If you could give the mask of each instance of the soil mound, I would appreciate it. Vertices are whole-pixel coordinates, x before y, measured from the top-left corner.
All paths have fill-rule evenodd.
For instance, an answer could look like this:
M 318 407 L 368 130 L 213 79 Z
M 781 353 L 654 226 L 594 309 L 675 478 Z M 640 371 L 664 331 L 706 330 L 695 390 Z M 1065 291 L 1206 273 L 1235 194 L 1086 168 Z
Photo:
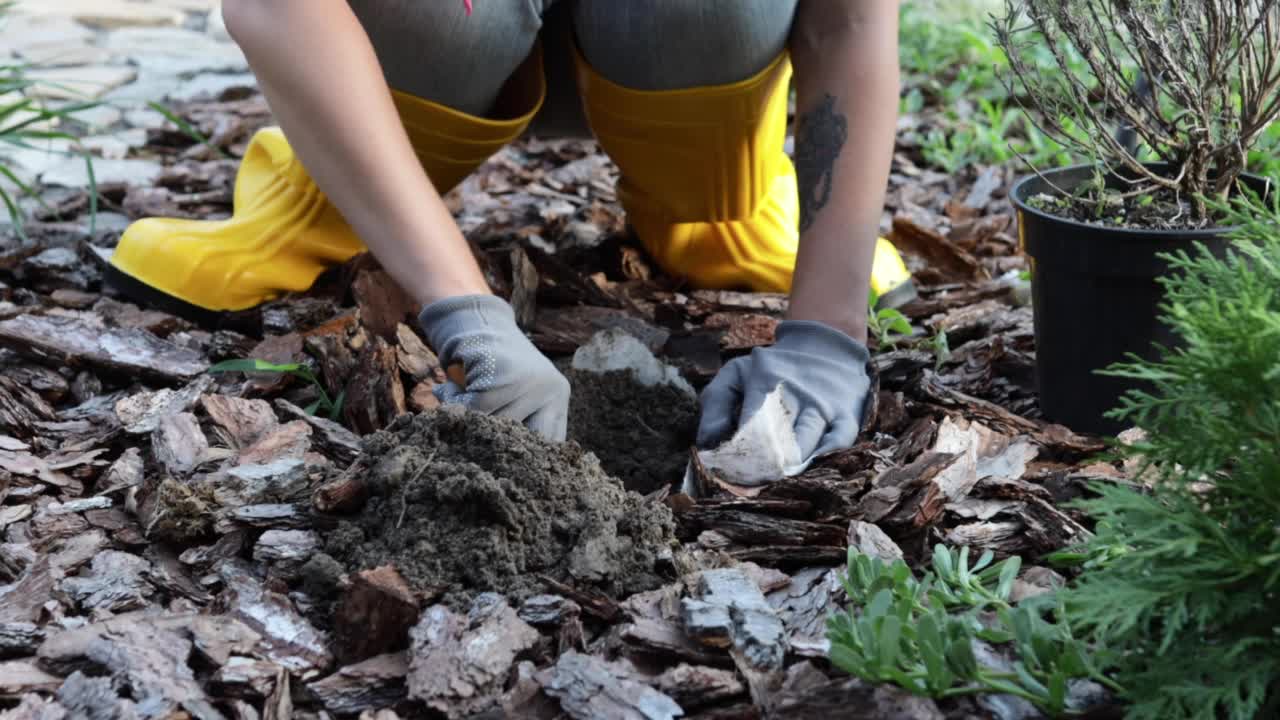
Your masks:
M 594 457 L 573 443 L 551 444 L 514 422 L 448 407 L 400 420 L 364 440 L 364 452 L 374 463 L 369 475 L 371 497 L 357 517 L 341 522 L 328 539 L 325 550 L 354 572 L 392 562 L 416 589 L 442 588 L 449 605 L 465 605 L 476 592 L 498 591 L 517 602 L 546 589 L 539 576 L 620 597 L 657 587 L 661 581 L 654 568 L 661 552 L 674 543 L 674 521 L 667 507 L 626 491 L 618 480 L 608 476 Z
M 629 369 L 601 372 L 571 370 L 566 373 L 571 385 L 568 437 L 596 455 L 605 471 L 621 480 L 627 489 L 646 494 L 664 485 L 674 485 L 681 480 L 696 436 L 697 402 L 693 397 L 668 384 L 643 385 Z

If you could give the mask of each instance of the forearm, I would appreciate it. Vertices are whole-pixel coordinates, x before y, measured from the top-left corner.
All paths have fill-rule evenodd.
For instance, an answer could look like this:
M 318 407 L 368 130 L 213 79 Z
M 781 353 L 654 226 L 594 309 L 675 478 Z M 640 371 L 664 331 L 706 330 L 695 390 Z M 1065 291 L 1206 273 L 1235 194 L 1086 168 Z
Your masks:
M 792 288 L 789 318 L 824 321 L 865 343 L 868 288 L 894 143 L 899 95 L 897 28 L 898 3 L 893 0 L 801 0 L 791 39 L 791 51 L 796 80 L 797 127 L 795 151 L 801 209 L 800 244 Z
M 485 280 L 457 226 L 415 156 L 368 38 L 345 0 L 226 0 L 224 8 L 228 29 L 244 51 L 275 116 L 304 167 L 395 280 L 424 305 L 446 296 L 489 292 Z

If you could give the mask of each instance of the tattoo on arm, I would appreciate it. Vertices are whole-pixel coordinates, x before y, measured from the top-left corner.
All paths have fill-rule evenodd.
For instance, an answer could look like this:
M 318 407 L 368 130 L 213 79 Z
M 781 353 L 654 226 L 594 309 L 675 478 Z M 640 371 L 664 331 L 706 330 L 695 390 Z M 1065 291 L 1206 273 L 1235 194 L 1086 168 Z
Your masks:
M 827 204 L 831 198 L 835 163 L 847 139 L 848 127 L 846 117 L 836 110 L 834 97 L 826 93 L 816 107 L 798 118 L 795 141 L 795 162 L 801 211 L 799 231 L 803 232 L 811 226 L 817 215 Z

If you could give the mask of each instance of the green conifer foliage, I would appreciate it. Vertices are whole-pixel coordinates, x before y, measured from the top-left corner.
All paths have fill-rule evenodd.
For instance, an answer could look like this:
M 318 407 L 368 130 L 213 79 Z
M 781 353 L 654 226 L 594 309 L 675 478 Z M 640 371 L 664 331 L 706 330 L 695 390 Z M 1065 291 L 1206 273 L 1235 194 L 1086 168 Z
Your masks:
M 1111 369 L 1110 373 L 1149 381 L 1149 391 L 1131 393 L 1114 414 L 1147 431 L 1147 440 L 1124 451 L 1143 458 L 1151 491 L 1116 485 L 1098 485 L 1099 496 L 1083 504 L 1099 525 L 1086 550 L 1107 561 L 1083 574 L 1062 599 L 1076 628 L 1115 653 L 1116 679 L 1126 690 L 1130 719 L 1224 718 L 1243 719 L 1280 717 L 1280 351 L 1280 205 L 1265 206 L 1255 198 L 1223 208 L 1240 227 L 1233 249 L 1222 259 L 1203 251 L 1170 257 L 1175 270 L 1162 282 L 1167 292 L 1163 316 L 1186 342 L 1183 348 L 1165 352 L 1160 362 L 1136 362 Z

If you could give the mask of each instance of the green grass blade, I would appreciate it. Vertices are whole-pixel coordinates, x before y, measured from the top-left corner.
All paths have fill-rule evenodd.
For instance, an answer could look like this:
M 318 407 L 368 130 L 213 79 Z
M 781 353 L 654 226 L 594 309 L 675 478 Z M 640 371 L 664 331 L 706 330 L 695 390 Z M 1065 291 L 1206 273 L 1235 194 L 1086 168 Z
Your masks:
M 20 211 L 11 195 L 1 187 L 0 190 L 0 199 L 4 204 L 9 214 L 10 219 L 16 235 L 23 240 L 27 240 Z M 8 170 L 0 166 L 0 171 L 6 171 Z
M 232 372 L 271 372 L 288 373 L 296 371 L 303 366 L 297 363 L 279 364 L 259 359 L 231 359 L 217 363 L 208 369 L 209 373 Z
M 174 112 L 159 102 L 151 101 L 148 106 L 176 125 L 182 132 L 195 141 L 208 147 L 225 159 L 235 159 L 229 153 L 213 144 L 211 140 L 197 129 Z
M 88 231 L 91 236 L 96 232 L 96 223 L 98 211 L 99 201 L 98 187 L 92 157 L 86 149 L 83 154 L 86 167 L 86 171 L 89 182 L 89 224 Z

